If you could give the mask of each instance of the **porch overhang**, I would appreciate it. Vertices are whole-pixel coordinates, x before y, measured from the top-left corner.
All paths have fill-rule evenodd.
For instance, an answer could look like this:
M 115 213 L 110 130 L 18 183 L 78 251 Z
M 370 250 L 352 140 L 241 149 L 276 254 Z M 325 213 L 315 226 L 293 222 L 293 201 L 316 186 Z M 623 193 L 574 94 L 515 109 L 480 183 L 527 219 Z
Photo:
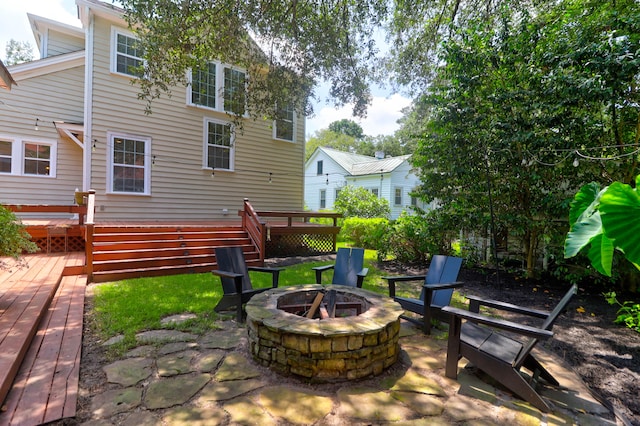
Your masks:
M 82 149 L 84 149 L 84 125 L 80 123 L 69 123 L 61 121 L 54 121 L 54 124 L 59 135 L 64 139 L 68 139 L 72 141 L 78 145 Z

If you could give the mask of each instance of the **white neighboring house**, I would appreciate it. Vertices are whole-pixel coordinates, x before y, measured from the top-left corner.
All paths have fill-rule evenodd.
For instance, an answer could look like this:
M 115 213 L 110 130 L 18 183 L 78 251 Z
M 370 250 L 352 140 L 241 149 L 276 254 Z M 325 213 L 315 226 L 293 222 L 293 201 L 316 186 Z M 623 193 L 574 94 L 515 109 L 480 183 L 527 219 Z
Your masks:
M 391 219 L 397 219 L 403 211 L 411 212 L 411 206 L 417 206 L 424 209 L 430 209 L 431 205 L 426 205 L 409 194 L 419 186 L 420 182 L 409 162 L 410 155 L 384 158 L 384 153 L 379 153 L 374 157 L 350 153 L 324 147 L 318 147 L 305 163 L 305 177 L 304 196 L 306 209 L 315 210 L 333 210 L 335 201 L 341 189 L 347 185 L 363 187 L 379 197 L 387 199 L 391 208 Z

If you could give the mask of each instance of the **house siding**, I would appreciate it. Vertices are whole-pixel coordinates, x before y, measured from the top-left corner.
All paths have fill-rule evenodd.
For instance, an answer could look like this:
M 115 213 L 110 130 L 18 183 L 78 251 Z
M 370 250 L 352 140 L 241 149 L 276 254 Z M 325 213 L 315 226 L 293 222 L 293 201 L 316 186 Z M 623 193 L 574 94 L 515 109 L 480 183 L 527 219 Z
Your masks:
M 344 176 L 346 171 L 327 155 L 323 152 L 319 150 L 314 153 L 307 163 L 305 175 L 304 195 L 305 203 L 305 208 L 314 211 L 321 210 L 320 201 L 320 190 L 326 190 L 326 205 L 324 209 L 331 210 L 334 208 L 336 189 L 342 188 L 346 183 Z M 317 168 L 316 170 L 317 161 L 323 161 L 323 175 L 317 175 Z M 327 177 L 329 181 L 327 185 Z
M 67 53 L 79 51 L 84 49 L 84 38 L 77 37 L 52 30 L 48 30 L 47 56 L 49 57 Z
M 59 136 L 53 121 L 81 122 L 83 117 L 83 84 L 84 66 L 24 79 L 18 74 L 14 75 L 19 84 L 10 91 L 0 91 L 0 137 L 16 138 L 38 142 L 57 142 L 56 171 L 55 177 L 0 174 L 0 202 L 15 204 L 72 204 L 74 190 L 82 186 L 82 149 L 75 143 Z M 38 131 L 34 130 L 36 118 L 38 118 Z
M 91 158 L 91 188 L 96 190 L 97 219 L 237 219 L 236 211 L 242 208 L 244 198 L 248 198 L 257 210 L 301 210 L 303 205 L 304 118 L 297 120 L 296 143 L 277 141 L 272 138 L 271 122 L 246 120 L 243 131 L 236 134 L 234 171 L 215 170 L 215 177 L 211 176 L 211 170 L 203 168 L 204 117 L 229 122 L 230 118 L 226 114 L 186 105 L 186 88 L 174 88 L 172 97 L 163 96 L 152 103 L 152 115 L 144 114 L 145 103 L 137 99 L 137 87 L 131 85 L 128 77 L 110 73 L 112 22 L 97 16 L 95 20 L 93 67 L 92 130 L 91 138 L 96 139 L 96 149 Z M 116 132 L 151 138 L 151 158 L 155 163 L 151 171 L 151 194 L 147 196 L 108 193 L 107 185 L 108 132 Z M 223 215 L 223 209 L 228 209 L 228 215 Z M 269 172 L 273 180 L 269 184 Z

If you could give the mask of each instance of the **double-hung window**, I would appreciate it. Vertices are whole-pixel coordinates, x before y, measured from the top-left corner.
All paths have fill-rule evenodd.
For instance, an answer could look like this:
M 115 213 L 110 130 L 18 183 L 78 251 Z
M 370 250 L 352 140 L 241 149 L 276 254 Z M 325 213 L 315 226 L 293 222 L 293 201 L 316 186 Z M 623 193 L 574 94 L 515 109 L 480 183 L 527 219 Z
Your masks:
M 132 136 L 121 134 L 109 134 L 110 147 L 109 152 L 109 184 L 110 192 L 115 193 L 122 193 L 148 195 L 150 192 L 150 165 L 149 163 L 151 139 L 143 137 Z
M 233 170 L 233 156 L 234 150 L 233 148 L 235 135 L 231 124 L 217 120 L 205 119 L 205 167 L 213 169 Z
M 288 105 L 282 108 L 277 108 L 276 113 L 276 119 L 274 125 L 274 134 L 273 136 L 275 139 L 293 142 L 295 141 L 295 113 L 292 105 Z
M 245 114 L 246 94 L 246 75 L 244 71 L 226 66 L 217 62 L 209 62 L 204 66 L 191 72 L 191 87 L 188 93 L 188 104 L 201 107 L 209 108 L 218 111 L 241 115 Z
M 57 142 L 53 141 L 41 141 L 18 137 L 0 137 L 0 174 L 7 174 L 27 176 L 48 177 L 56 177 Z
M 215 63 L 210 62 L 203 68 L 192 72 L 191 99 L 191 103 L 197 105 L 204 106 L 209 108 L 216 109 L 217 104 L 216 100 L 217 92 L 216 88 L 217 82 L 217 67 Z
M 398 187 L 396 187 L 394 191 L 394 205 L 397 206 L 401 206 L 402 204 L 403 192 L 402 188 Z
M 12 152 L 12 148 L 13 144 L 12 141 L 4 140 L 0 140 L 0 173 L 12 173 L 12 167 L 13 161 L 12 156 L 13 156 Z
M 243 116 L 245 112 L 246 96 L 246 76 L 244 72 L 227 67 L 224 67 L 224 111 Z
M 321 209 L 325 209 L 326 207 L 326 191 L 327 190 L 324 189 L 320 190 L 319 207 Z
M 144 74 L 143 64 L 144 66 L 143 51 L 139 44 L 138 39 L 132 35 L 114 28 L 112 31 L 112 48 L 113 52 L 112 67 L 112 71 L 118 73 L 141 78 Z
M 317 175 L 322 175 L 323 173 L 323 160 L 319 160 L 318 162 L 317 160 Z

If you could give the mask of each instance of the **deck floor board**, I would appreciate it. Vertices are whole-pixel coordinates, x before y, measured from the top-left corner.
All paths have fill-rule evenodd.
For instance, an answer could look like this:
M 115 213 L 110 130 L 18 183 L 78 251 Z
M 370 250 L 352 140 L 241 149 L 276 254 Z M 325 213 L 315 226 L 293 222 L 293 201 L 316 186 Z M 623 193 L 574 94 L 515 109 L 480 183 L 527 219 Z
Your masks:
M 3 410 L 0 414 L 0 425 L 36 425 L 75 415 L 78 389 L 86 276 L 63 276 L 66 265 L 76 266 L 80 258 L 77 254 L 28 256 L 28 270 L 0 272 L 0 279 L 10 277 L 9 281 L 0 284 L 3 290 L 0 300 L 14 298 L 9 310 L 0 311 L 0 335 L 6 335 L 0 344 L 0 368 L 4 368 L 3 362 L 14 366 L 15 372 L 0 371 L 0 389 L 5 389 Z M 11 349 L 24 346 L 23 354 Z M 32 327 L 36 328 L 29 339 L 29 334 Z M 20 312 L 18 319 L 15 312 Z

